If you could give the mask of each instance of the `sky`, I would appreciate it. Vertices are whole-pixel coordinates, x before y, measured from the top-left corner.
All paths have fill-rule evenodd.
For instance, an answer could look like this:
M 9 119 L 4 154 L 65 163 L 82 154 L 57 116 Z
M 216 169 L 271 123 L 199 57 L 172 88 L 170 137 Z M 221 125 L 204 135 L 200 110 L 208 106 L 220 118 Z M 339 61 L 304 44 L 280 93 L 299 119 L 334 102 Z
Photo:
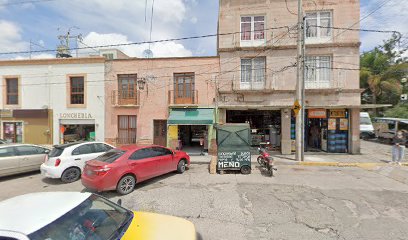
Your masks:
M 29 51 L 31 41 L 32 50 L 55 49 L 59 42 L 57 36 L 66 33 L 70 28 L 73 35 L 82 35 L 83 43 L 90 46 L 146 41 L 150 40 L 150 23 L 153 1 L 154 1 L 152 32 L 151 40 L 155 40 L 212 34 L 216 33 L 217 29 L 218 7 L 218 0 L 61 0 L 0 0 L 0 53 L 15 51 Z M 397 30 L 408 36 L 408 0 L 361 0 L 361 17 L 365 16 L 386 1 L 386 5 L 361 22 L 361 28 L 387 30 Z M 185 56 L 208 56 L 216 54 L 216 37 L 199 39 L 151 44 L 154 57 Z M 361 51 L 367 51 L 380 44 L 391 35 L 389 34 L 377 33 L 362 33 L 361 38 Z M 120 47 L 120 50 L 133 57 L 142 57 L 145 49 L 149 48 L 148 44 Z M 0 54 L 0 58 L 27 58 L 29 54 L 5 55 Z M 37 58 L 53 57 L 52 53 L 36 53 L 31 56 Z M 79 53 L 82 54 L 97 53 L 93 48 Z

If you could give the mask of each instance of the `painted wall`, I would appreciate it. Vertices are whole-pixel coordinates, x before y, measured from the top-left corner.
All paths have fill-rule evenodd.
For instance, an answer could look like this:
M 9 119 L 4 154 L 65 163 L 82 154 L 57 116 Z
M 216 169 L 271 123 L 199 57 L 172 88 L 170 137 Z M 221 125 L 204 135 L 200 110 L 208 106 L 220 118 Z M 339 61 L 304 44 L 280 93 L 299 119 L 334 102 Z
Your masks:
M 104 58 L 95 57 L 93 58 L 84 58 L 32 60 L 0 61 L 0 77 L 12 75 L 19 76 L 21 89 L 21 103 L 18 109 L 42 109 L 47 108 L 53 110 L 53 144 L 59 144 L 59 126 L 61 115 L 73 113 L 82 114 L 90 114 L 94 120 L 96 125 L 96 141 L 104 141 L 104 130 L 105 112 L 104 114 L 105 97 Z M 67 106 L 69 91 L 67 84 L 68 80 L 67 75 L 75 75 L 77 74 L 84 75 L 86 82 L 86 90 L 85 95 L 86 106 L 75 108 Z M 0 99 L 0 105 L 2 109 L 6 108 L 3 101 L 3 96 Z
M 118 115 L 137 115 L 137 144 L 149 144 L 153 143 L 153 120 L 167 120 L 169 113 L 169 107 L 188 107 L 188 105 L 178 106 L 169 101 L 169 93 L 171 98 L 174 87 L 174 73 L 195 73 L 195 88 L 198 92 L 198 104 L 193 104 L 189 107 L 213 107 L 215 95 L 215 77 L 218 76 L 219 68 L 219 57 L 187 57 L 185 58 L 164 58 L 142 59 L 133 58 L 131 59 L 119 59 L 106 62 L 106 95 L 105 99 L 106 105 L 106 122 L 105 137 L 107 142 L 113 143 L 118 136 Z M 144 90 L 139 91 L 139 97 L 140 101 L 139 106 L 128 107 L 114 106 L 112 99 L 113 91 L 118 89 L 118 74 L 137 74 L 138 79 L 151 75 L 156 78 L 153 80 L 148 80 Z

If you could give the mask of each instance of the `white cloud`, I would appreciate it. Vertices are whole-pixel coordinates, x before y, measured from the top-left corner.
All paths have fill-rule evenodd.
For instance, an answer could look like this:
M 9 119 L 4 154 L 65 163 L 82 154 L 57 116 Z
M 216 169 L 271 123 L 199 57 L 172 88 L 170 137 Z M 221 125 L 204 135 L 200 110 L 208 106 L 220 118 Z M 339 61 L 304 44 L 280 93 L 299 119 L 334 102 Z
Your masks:
M 39 54 L 32 54 L 31 59 L 50 59 L 55 58 L 55 55 L 46 53 L 41 53 Z M 15 60 L 20 60 L 29 59 L 30 57 L 26 55 L 22 56 L 23 55 L 19 55 L 12 58 Z
M 408 13 L 408 4 L 402 4 L 402 0 L 392 0 L 385 5 L 380 9 L 361 22 L 361 28 L 369 29 L 388 30 L 394 30 L 402 32 L 404 34 L 408 34 Z M 383 41 L 389 38 L 392 34 L 376 33 L 363 33 L 361 36 L 362 46 L 362 50 L 369 50 L 383 43 Z M 379 6 L 383 1 L 381 0 L 369 0 L 369 4 L 361 6 L 361 18 L 367 15 Z
M 20 27 L 14 23 L 4 20 L 0 20 L 0 27 L 1 31 L 0 38 L 0 52 L 9 52 L 20 51 L 28 49 L 28 43 L 22 40 L 21 31 Z
M 191 23 L 196 24 L 198 20 L 197 17 L 192 17 L 190 20 Z
M 173 42 L 164 42 L 158 43 L 151 44 L 151 50 L 153 51 L 154 57 L 177 57 L 192 56 L 192 52 L 186 48 L 181 44 Z M 84 37 L 83 41 L 86 45 L 91 46 L 98 46 L 116 44 L 123 44 L 130 43 L 127 36 L 121 34 L 113 33 L 107 34 L 103 34 L 92 32 Z M 148 44 L 142 44 L 138 45 L 131 45 L 116 47 L 117 48 L 126 54 L 132 57 L 143 57 L 143 51 L 148 48 Z M 88 50 L 81 52 L 90 52 Z

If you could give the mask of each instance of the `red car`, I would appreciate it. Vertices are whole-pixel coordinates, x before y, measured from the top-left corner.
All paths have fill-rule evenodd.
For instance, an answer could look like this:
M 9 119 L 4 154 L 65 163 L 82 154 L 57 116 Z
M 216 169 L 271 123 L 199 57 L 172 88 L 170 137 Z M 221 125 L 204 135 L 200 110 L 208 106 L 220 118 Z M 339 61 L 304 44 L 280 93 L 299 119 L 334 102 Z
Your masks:
M 92 190 L 101 191 L 115 190 L 120 194 L 124 195 L 133 191 L 135 184 L 173 171 L 183 173 L 190 164 L 190 158 L 187 153 L 180 151 L 176 151 L 160 146 L 143 146 L 129 145 L 113 149 L 100 156 L 93 160 L 86 162 L 81 179 L 83 185 L 87 188 Z

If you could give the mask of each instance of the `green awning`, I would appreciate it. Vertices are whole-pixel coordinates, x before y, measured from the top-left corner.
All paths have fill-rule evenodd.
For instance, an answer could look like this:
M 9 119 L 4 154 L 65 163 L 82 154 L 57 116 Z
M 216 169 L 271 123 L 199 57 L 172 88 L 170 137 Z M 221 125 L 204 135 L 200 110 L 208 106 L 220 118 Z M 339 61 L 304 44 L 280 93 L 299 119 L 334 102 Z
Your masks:
M 168 119 L 168 124 L 173 125 L 210 125 L 214 123 L 214 109 L 204 108 L 198 108 L 194 109 L 171 109 L 170 115 Z

